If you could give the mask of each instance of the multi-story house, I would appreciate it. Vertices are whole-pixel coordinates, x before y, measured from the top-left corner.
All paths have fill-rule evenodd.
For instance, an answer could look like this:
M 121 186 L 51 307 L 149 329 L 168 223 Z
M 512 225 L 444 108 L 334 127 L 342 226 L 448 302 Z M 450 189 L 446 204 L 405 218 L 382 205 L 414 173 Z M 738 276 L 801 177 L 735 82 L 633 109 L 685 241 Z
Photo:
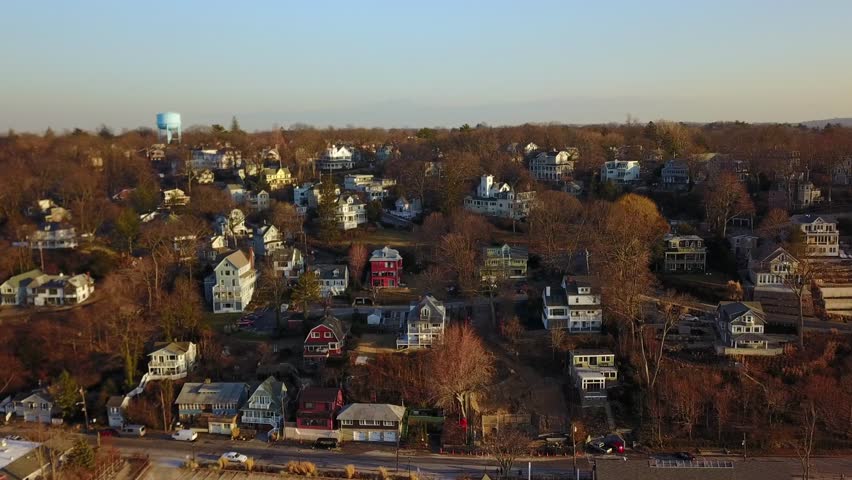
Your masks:
M 309 270 L 314 272 L 320 284 L 321 294 L 324 297 L 338 296 L 343 295 L 348 287 L 348 268 L 346 265 L 324 264 L 315 264 L 309 267 Z
M 15 413 L 23 418 L 24 422 L 51 424 L 53 419 L 59 417 L 60 413 L 60 409 L 55 403 L 53 396 L 44 389 L 34 391 L 18 401 Z
M 483 250 L 483 265 L 480 270 L 480 274 L 482 282 L 492 283 L 497 281 L 509 279 L 519 279 L 526 278 L 527 274 L 527 264 L 529 256 L 527 248 L 518 246 L 512 246 L 505 244 L 501 246 L 491 247 L 485 247 Z
M 340 196 L 337 202 L 337 214 L 338 226 L 344 230 L 356 229 L 358 226 L 367 222 L 367 218 L 365 205 L 356 195 L 345 194 Z
M 689 189 L 690 178 L 689 167 L 686 161 L 673 159 L 668 161 L 661 170 L 662 188 L 666 190 L 677 191 L 685 191 Z
M 167 208 L 169 208 L 188 205 L 190 198 L 182 189 L 175 188 L 175 189 L 164 190 L 162 193 L 163 195 L 163 205 Z
M 236 424 L 236 419 L 248 395 L 248 387 L 245 383 L 237 382 L 205 382 L 203 383 L 185 383 L 174 403 L 177 405 L 179 417 L 183 422 L 207 427 L 209 433 L 230 435 Z
M 354 174 L 352 175 L 346 175 L 344 179 L 344 189 L 354 191 L 363 192 L 368 201 L 381 201 L 389 195 L 388 187 L 396 185 L 396 181 L 391 179 L 375 179 L 373 175 L 367 174 Z
M 542 152 L 529 160 L 529 168 L 532 176 L 535 180 L 545 182 L 551 182 L 562 181 L 573 174 L 575 163 L 579 158 L 579 150 L 574 147 L 559 151 Z M 528 155 L 539 148 L 533 144 L 528 144 L 534 146 L 534 150 L 525 149 Z
M 523 192 L 515 192 L 508 183 L 494 182 L 493 175 L 482 175 L 475 196 L 467 196 L 464 200 L 464 208 L 473 212 L 485 215 L 518 220 L 524 218 L 528 215 L 532 203 L 535 197 L 535 191 Z
M 305 267 L 304 257 L 299 249 L 294 247 L 283 246 L 275 250 L 270 254 L 275 272 L 285 278 L 292 280 L 298 279 L 304 271 Z
M 254 253 L 250 251 L 248 255 L 239 250 L 224 257 L 216 266 L 213 273 L 205 279 L 205 285 L 208 289 L 214 313 L 227 313 L 242 312 L 250 302 L 254 293 L 257 274 L 254 265 Z
M 422 212 L 421 202 L 418 198 L 411 201 L 407 200 L 404 196 L 400 196 L 396 201 L 394 205 L 394 210 L 389 211 L 390 214 L 408 220 L 418 217 Z
M 576 349 L 569 352 L 569 361 L 571 376 L 584 401 L 606 398 L 606 389 L 612 386 L 617 382 L 618 372 L 615 362 L 615 355 L 607 349 Z
M 34 269 L 29 271 L 13 276 L 8 279 L 0 285 L 0 305 L 23 305 L 27 304 L 27 286 L 36 278 L 44 274 L 40 269 Z
M 821 189 L 817 187 L 810 181 L 804 181 L 800 182 L 797 182 L 796 189 L 796 194 L 794 208 L 803 209 L 809 208 L 821 202 L 822 200 L 822 194 Z
M 816 257 L 836 257 L 840 256 L 839 240 L 839 232 L 837 228 L 837 221 L 834 217 L 828 216 L 820 216 L 808 214 L 791 216 L 791 221 L 793 225 L 799 228 L 805 237 L 806 251 L 807 256 Z
M 246 204 L 249 209 L 255 212 L 260 212 L 270 208 L 270 194 L 265 190 L 261 190 L 256 192 L 252 191 L 249 191 L 246 196 Z
M 795 273 L 798 264 L 798 260 L 783 248 L 779 246 L 766 246 L 768 247 L 753 250 L 748 266 L 748 273 L 749 279 L 755 288 L 774 287 L 783 287 L 788 277 Z
M 600 332 L 602 328 L 602 310 L 599 290 L 584 279 L 571 279 L 566 276 L 559 287 L 546 286 L 543 295 L 543 302 L 542 323 L 546 329 L 565 329 L 570 333 L 585 333 Z
M 166 160 L 166 144 L 152 144 L 149 148 L 143 149 L 148 160 L 154 162 L 158 162 Z
M 831 173 L 832 179 L 832 183 L 838 185 L 850 185 L 852 182 L 852 157 L 846 157 L 833 166 Z
M 256 255 L 261 257 L 269 255 L 278 249 L 283 248 L 284 244 L 281 234 L 277 227 L 269 224 L 254 228 L 253 241 L 253 248 Z
M 403 260 L 398 250 L 385 246 L 384 248 L 373 251 L 369 260 L 370 268 L 370 276 L 369 285 L 374 288 L 395 287 L 400 287 L 401 275 L 403 267 Z
M 78 246 L 78 242 L 75 228 L 69 224 L 61 223 L 45 223 L 27 237 L 27 242 L 31 249 L 73 249 Z
M 609 182 L 617 184 L 624 184 L 633 183 L 639 181 L 641 172 L 640 162 L 635 160 L 611 160 L 605 162 L 601 167 L 600 178 L 602 183 Z
M 237 168 L 242 165 L 242 157 L 240 151 L 228 146 L 219 149 L 203 148 L 198 148 L 191 150 L 190 166 L 194 170 L 201 170 L 205 169 L 216 170 L 227 170 Z
M 356 403 L 345 406 L 337 416 L 338 423 L 341 431 L 341 441 L 358 441 L 396 443 L 402 432 L 403 421 L 406 411 L 404 406 L 388 404 L 378 404 Z
M 28 305 L 43 306 L 56 306 L 80 304 L 89 298 L 94 291 L 94 280 L 86 274 L 80 274 L 68 276 L 62 274 L 56 275 L 41 274 L 27 283 L 26 288 L 26 301 Z
M 286 412 L 286 406 L 288 390 L 285 384 L 270 376 L 255 389 L 248 399 L 241 411 L 241 423 L 254 428 L 270 429 L 282 427 Z
M 664 271 L 672 273 L 700 272 L 704 272 L 706 268 L 706 249 L 703 239 L 695 235 L 666 234 L 663 239 L 665 245 L 664 258 Z
M 241 238 L 246 237 L 251 234 L 251 230 L 246 226 L 245 215 L 239 208 L 234 209 L 226 216 L 221 215 L 217 216 L 214 222 L 214 230 L 219 234 L 231 238 Z
M 312 328 L 307 335 L 303 347 L 303 359 L 305 363 L 323 364 L 328 358 L 340 358 L 343 354 L 346 337 L 347 333 L 343 324 L 339 319 L 327 313 L 321 323 Z
M 298 397 L 298 408 L 296 416 L 296 427 L 302 429 L 325 430 L 330 431 L 335 429 L 335 419 L 343 404 L 343 392 L 338 388 L 325 388 L 310 386 L 302 389 Z
M 292 176 L 290 170 L 284 166 L 280 168 L 264 168 L 261 172 L 262 179 L 266 182 L 270 190 L 278 190 L 292 184 Z
M 353 168 L 353 154 L 351 150 L 345 146 L 332 145 L 325 150 L 316 163 L 317 169 L 325 171 L 329 171 L 351 169 Z
M 293 191 L 294 199 L 294 204 L 301 214 L 303 214 L 309 209 L 313 209 L 317 207 L 322 196 L 321 193 L 321 182 L 315 183 L 306 182 L 299 186 L 295 186 Z M 341 191 L 339 186 L 335 186 L 335 196 L 339 196 Z
M 235 184 L 227 184 L 225 187 L 226 192 L 228 193 L 234 203 L 238 205 L 244 203 L 247 191 L 243 185 L 233 183 Z
M 765 336 L 764 331 L 766 321 L 764 312 L 759 302 L 739 302 L 725 301 L 719 303 L 716 313 L 717 326 L 723 346 L 736 349 L 738 353 L 743 354 L 743 350 L 752 349 L 769 349 L 769 339 Z
M 158 342 L 154 344 L 154 351 L 148 354 L 149 359 L 148 366 L 148 376 L 149 380 L 162 380 L 169 379 L 173 380 L 183 378 L 195 367 L 197 356 L 197 347 L 195 343 L 191 342 Z
M 393 145 L 383 145 L 376 150 L 375 154 L 375 158 L 377 163 L 382 164 L 386 162 L 398 153 Z
M 107 416 L 109 428 L 121 428 L 126 422 L 126 411 L 129 404 L 129 397 L 125 396 L 110 396 L 106 404 Z
M 405 316 L 400 337 L 397 341 L 397 349 L 412 348 L 423 348 L 430 347 L 439 341 L 443 335 L 446 325 L 446 309 L 444 304 L 431 295 L 426 295 L 418 302 L 412 303 Z

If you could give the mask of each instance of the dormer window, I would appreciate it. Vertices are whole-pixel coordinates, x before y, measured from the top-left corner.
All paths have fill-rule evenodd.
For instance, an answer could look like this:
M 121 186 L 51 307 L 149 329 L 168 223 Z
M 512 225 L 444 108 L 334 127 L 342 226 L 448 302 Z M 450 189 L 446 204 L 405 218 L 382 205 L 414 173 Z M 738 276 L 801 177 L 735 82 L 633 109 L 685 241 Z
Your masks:
M 422 319 L 428 319 L 430 316 L 430 310 L 429 308 L 424 306 L 421 310 L 420 313 L 421 320 Z

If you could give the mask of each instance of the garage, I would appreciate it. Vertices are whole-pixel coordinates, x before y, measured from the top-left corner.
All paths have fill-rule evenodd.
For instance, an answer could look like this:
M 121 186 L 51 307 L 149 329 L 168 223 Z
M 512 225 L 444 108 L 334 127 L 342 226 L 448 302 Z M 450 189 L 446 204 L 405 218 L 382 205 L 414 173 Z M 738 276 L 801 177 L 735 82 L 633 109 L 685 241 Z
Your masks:
M 369 432 L 369 441 L 372 442 L 378 442 L 382 441 L 382 432 L 378 431 L 373 431 Z
M 383 440 L 386 442 L 396 442 L 397 440 L 397 432 L 395 431 L 387 431 L 383 433 Z
M 356 441 L 365 441 L 367 440 L 367 436 L 366 432 L 357 431 L 353 431 L 353 440 Z

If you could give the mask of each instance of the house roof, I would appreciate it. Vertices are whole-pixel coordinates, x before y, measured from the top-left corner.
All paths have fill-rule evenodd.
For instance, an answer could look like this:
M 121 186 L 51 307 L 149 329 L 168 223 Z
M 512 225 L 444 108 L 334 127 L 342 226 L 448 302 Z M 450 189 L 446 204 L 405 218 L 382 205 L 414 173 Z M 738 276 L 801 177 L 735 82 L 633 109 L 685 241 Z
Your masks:
M 175 401 L 175 404 L 227 404 L 232 403 L 236 404 L 240 402 L 247 387 L 245 383 L 216 382 L 218 383 L 188 383 L 184 384 L 179 395 Z
M 751 310 L 760 321 L 765 321 L 764 313 L 760 302 L 742 302 L 727 301 L 719 303 L 718 310 L 727 317 L 729 321 L 734 321 Z
M 794 261 L 796 261 L 795 257 L 792 255 L 782 247 L 776 244 L 764 244 L 764 245 L 751 251 L 751 254 L 754 259 L 763 262 L 770 262 L 780 256 L 785 254 L 790 257 Z
M 501 257 L 505 255 L 512 258 L 521 259 L 525 259 L 529 257 L 528 248 L 521 246 L 516 246 L 504 244 L 500 246 L 485 247 L 483 250 L 486 257 Z
M 247 256 L 241 250 L 237 250 L 223 258 L 222 262 L 227 261 L 234 265 L 238 269 L 243 267 L 249 264 L 249 260 Z M 221 262 L 219 264 L 221 265 Z
M 327 313 L 320 324 L 311 329 L 311 331 L 321 326 L 324 326 L 333 332 L 335 336 L 337 341 L 343 341 L 345 338 L 345 331 L 342 323 L 338 318 L 331 315 Z
M 381 249 L 374 250 L 371 257 L 369 261 L 371 262 L 376 261 L 386 261 L 388 260 L 393 261 L 402 260 L 398 250 L 390 248 L 389 246 L 386 246 Z
M 578 356 L 583 355 L 587 356 L 596 355 L 615 355 L 612 351 L 608 349 L 598 348 L 578 348 L 580 349 L 575 349 L 570 352 L 573 356 Z
M 310 386 L 302 390 L 299 397 L 300 401 L 311 402 L 323 402 L 332 403 L 336 401 L 340 392 L 339 388 L 314 387 Z
M 158 352 L 164 350 L 170 353 L 180 354 L 184 354 L 188 352 L 190 348 L 191 342 L 156 342 L 153 346 L 155 350 L 148 354 L 149 356 L 153 355 Z
M 270 376 L 259 385 L 257 387 L 252 393 L 250 397 L 252 397 L 260 392 L 265 392 L 271 399 L 270 408 L 271 410 L 280 411 L 282 401 L 286 396 L 287 389 L 285 383 L 278 381 L 274 376 Z
M 718 461 L 714 463 L 708 462 L 685 462 L 669 461 L 664 463 L 653 460 L 631 459 L 625 460 L 617 459 L 595 461 L 596 478 L 600 480 L 778 480 L 791 479 L 792 470 L 789 464 L 783 461 L 736 461 L 730 462 Z
M 406 408 L 398 405 L 386 404 L 354 403 L 346 406 L 337 417 L 338 420 L 351 420 L 355 421 L 362 420 L 385 421 L 394 421 L 399 422 L 403 419 Z
M 430 314 L 429 319 L 442 320 L 446 317 L 446 309 L 443 303 L 431 295 L 426 295 L 417 302 L 412 304 L 409 310 L 409 315 L 413 315 L 417 318 L 420 318 L 420 311 L 425 307 L 429 308 L 429 312 Z
M 4 282 L 15 288 L 19 288 L 28 281 L 43 275 L 43 272 L 39 269 L 34 269 L 11 277 Z
M 328 264 L 315 264 L 311 266 L 310 270 L 316 272 L 320 280 L 328 280 L 337 278 L 340 279 L 344 278 L 349 269 L 346 265 Z M 339 271 L 337 276 L 333 275 L 335 270 Z
M 832 223 L 836 224 L 837 220 L 835 217 L 828 215 L 800 214 L 791 216 L 791 221 L 796 224 L 811 224 L 817 222 L 818 220 L 824 223 Z
M 120 408 L 123 406 L 125 398 L 124 396 L 110 396 L 106 404 L 107 408 Z

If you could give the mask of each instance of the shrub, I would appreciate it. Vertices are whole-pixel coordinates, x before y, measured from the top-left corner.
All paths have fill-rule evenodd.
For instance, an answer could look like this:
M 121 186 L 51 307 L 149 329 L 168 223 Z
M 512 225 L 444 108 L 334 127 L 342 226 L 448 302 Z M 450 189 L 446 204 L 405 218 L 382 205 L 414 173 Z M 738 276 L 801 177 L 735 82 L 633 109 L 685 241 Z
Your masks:
M 344 470 L 346 478 L 351 480 L 355 477 L 356 473 L 356 469 L 354 465 L 350 464 L 346 465 Z
M 245 464 L 246 470 L 250 472 L 254 471 L 255 467 L 255 461 L 253 457 L 249 457 L 246 461 Z
M 288 462 L 286 471 L 291 474 L 298 475 L 302 475 L 308 477 L 313 476 L 317 476 L 317 469 L 315 464 L 310 462 L 303 462 L 292 461 Z
M 390 480 L 391 477 L 389 472 L 387 468 L 383 467 L 379 467 L 378 470 L 378 478 L 381 480 Z
M 218 467 L 221 471 L 222 470 L 226 469 L 228 462 L 223 458 L 219 458 L 217 464 L 218 462 Z

